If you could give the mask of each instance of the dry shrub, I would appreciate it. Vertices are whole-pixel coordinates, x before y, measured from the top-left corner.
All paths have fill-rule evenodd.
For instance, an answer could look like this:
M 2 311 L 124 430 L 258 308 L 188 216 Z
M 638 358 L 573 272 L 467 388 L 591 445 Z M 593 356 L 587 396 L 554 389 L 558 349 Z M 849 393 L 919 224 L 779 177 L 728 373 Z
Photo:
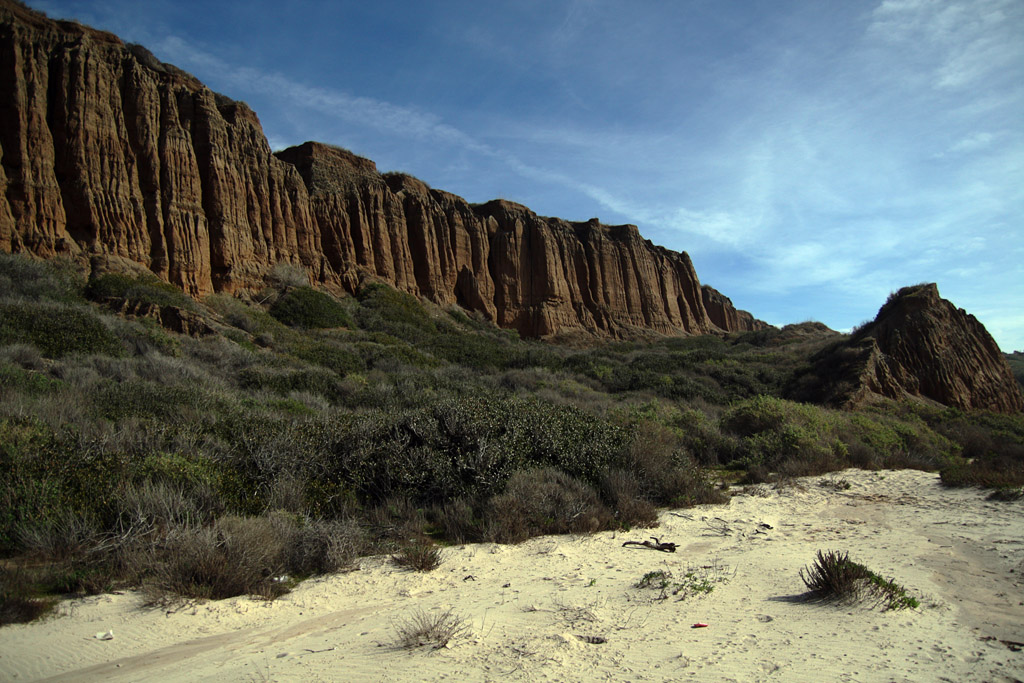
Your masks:
M 156 528 L 163 529 L 178 526 L 189 526 L 204 523 L 212 514 L 211 506 L 215 505 L 212 493 L 207 492 L 206 500 L 199 500 L 182 485 L 147 479 L 141 482 L 127 484 L 117 494 L 114 504 L 118 512 L 121 527 L 139 530 Z
M 8 361 L 24 369 L 28 370 L 43 371 L 46 366 L 44 361 L 42 355 L 36 347 L 28 344 L 18 343 L 20 344 L 10 344 L 0 348 L 0 359 Z
M 469 626 L 463 618 L 454 613 L 452 609 L 435 614 L 431 614 L 421 610 L 417 610 L 406 619 L 395 624 L 396 644 L 400 647 L 408 649 L 430 645 L 433 649 L 444 648 L 454 639 L 465 634 L 469 631 Z
M 8 624 L 31 622 L 50 612 L 56 603 L 53 599 L 40 598 L 34 594 L 33 585 L 35 577 L 24 567 L 0 565 L 0 626 Z
M 563 472 L 552 467 L 515 472 L 510 479 L 505 492 L 493 497 L 489 502 L 487 535 L 490 540 L 501 543 L 517 543 L 536 535 L 574 533 L 590 533 L 610 526 L 613 521 L 612 513 L 602 504 L 593 488 Z
M 441 550 L 431 542 L 422 540 L 417 540 L 404 545 L 399 552 L 392 557 L 393 561 L 398 565 L 415 571 L 426 572 L 437 568 L 441 563 L 443 558 Z
M 148 602 L 152 604 L 174 603 L 181 598 L 219 599 L 241 595 L 250 595 L 271 599 L 286 592 L 286 588 L 278 578 L 284 573 L 284 543 L 275 524 L 267 518 L 226 517 L 210 528 L 179 528 L 168 536 L 165 550 L 154 571 L 153 579 L 146 585 Z
M 379 505 L 372 508 L 365 514 L 368 527 L 375 540 L 387 549 L 393 549 L 396 543 L 403 542 L 411 538 L 420 538 L 426 535 L 427 520 L 422 509 L 418 508 L 410 498 L 403 496 L 392 496 Z
M 656 508 L 651 502 L 642 496 L 640 483 L 633 473 L 620 469 L 613 469 L 603 479 L 601 489 L 603 497 L 611 507 L 619 524 L 625 527 L 639 527 L 646 528 L 658 526 L 658 517 Z
M 288 551 L 287 564 L 289 571 L 301 576 L 332 573 L 352 569 L 365 544 L 362 530 L 358 524 L 351 520 L 331 520 L 327 521 L 315 520 L 304 523 L 292 532 Z
M 430 510 L 430 518 L 441 530 L 447 540 L 457 544 L 462 544 L 476 542 L 482 540 L 481 526 L 471 505 L 463 499 L 459 498 L 434 507 Z
M 633 442 L 620 463 L 620 468 L 634 475 L 639 488 L 638 496 L 658 505 L 686 506 L 707 503 L 724 503 L 728 498 L 714 487 L 704 471 L 684 448 L 681 439 L 673 430 L 655 423 L 645 422 L 638 426 Z
M 218 599 L 240 595 L 251 595 L 271 599 L 288 591 L 287 574 L 302 576 L 348 569 L 362 548 L 361 532 L 353 522 L 310 521 L 287 513 L 276 512 L 260 517 L 228 516 L 205 528 L 183 527 L 174 529 L 168 534 L 163 548 L 153 559 L 152 579 L 146 585 L 151 603 L 173 602 L 182 597 L 191 598 Z
M 20 544 L 29 554 L 43 560 L 60 561 L 76 556 L 80 556 L 100 543 L 101 535 L 98 527 L 92 518 L 66 509 L 61 509 L 48 516 L 18 526 L 17 533 Z

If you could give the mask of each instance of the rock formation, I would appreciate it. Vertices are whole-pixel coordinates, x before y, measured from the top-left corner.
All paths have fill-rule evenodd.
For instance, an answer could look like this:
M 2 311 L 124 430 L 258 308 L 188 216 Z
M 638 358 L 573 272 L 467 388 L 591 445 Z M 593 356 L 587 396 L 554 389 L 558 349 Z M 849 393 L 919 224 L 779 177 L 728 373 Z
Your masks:
M 856 331 L 847 342 L 832 347 L 819 355 L 814 373 L 822 382 L 806 397 L 838 404 L 857 404 L 878 396 L 927 400 L 966 410 L 983 409 L 1009 413 L 1024 411 L 1024 396 L 997 344 L 977 319 L 940 297 L 936 284 L 922 284 L 903 288 L 891 296 L 874 320 Z
M 688 256 L 657 247 L 641 238 L 635 226 L 605 226 L 594 220 L 578 223 L 538 216 L 525 207 L 504 200 L 475 205 L 402 174 L 379 174 L 373 162 L 333 147 L 311 142 L 273 155 L 256 116 L 246 105 L 212 92 L 187 73 L 158 60 L 141 46 L 125 45 L 115 36 L 71 22 L 53 21 L 10 0 L 0 2 L 0 249 L 49 257 L 62 254 L 80 261 L 142 266 L 195 296 L 260 289 L 268 271 L 280 261 L 304 267 L 314 282 L 337 292 L 353 290 L 369 276 L 442 305 L 456 303 L 528 336 L 547 336 L 573 327 L 617 337 L 636 329 L 678 334 L 759 329 L 766 327 L 711 288 L 702 288 Z

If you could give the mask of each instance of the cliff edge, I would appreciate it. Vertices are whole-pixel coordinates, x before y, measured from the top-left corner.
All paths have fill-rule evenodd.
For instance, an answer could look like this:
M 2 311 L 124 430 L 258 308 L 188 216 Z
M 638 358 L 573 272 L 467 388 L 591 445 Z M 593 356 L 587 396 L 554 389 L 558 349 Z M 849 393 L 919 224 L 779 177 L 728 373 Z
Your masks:
M 702 288 L 688 255 L 653 246 L 632 226 L 607 226 L 595 220 L 576 223 L 538 216 L 525 207 L 504 200 L 475 205 L 402 174 L 379 174 L 374 163 L 339 148 L 312 142 L 273 154 L 256 115 L 247 105 L 211 91 L 191 75 L 159 61 L 144 48 L 74 22 L 52 20 L 11 0 L 0 0 L 0 249 L 46 257 L 64 255 L 82 262 L 145 268 L 194 296 L 259 289 L 270 269 L 280 261 L 304 267 L 314 282 L 337 292 L 355 290 L 364 278 L 379 278 L 400 289 L 441 304 L 458 304 L 525 335 L 542 337 L 575 328 L 605 336 L 629 336 L 632 329 L 673 335 L 761 329 L 767 326 L 710 288 Z

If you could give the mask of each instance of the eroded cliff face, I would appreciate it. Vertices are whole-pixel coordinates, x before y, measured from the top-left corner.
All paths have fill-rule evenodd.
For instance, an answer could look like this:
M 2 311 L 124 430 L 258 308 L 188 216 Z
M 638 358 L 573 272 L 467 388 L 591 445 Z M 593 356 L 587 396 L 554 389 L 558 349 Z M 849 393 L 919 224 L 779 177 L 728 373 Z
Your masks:
M 830 381 L 816 398 L 847 405 L 870 401 L 873 395 L 897 399 L 924 399 L 965 410 L 982 409 L 1011 413 L 1024 411 L 1024 396 L 996 342 L 977 319 L 941 297 L 935 283 L 902 288 L 881 308 L 875 320 L 856 331 L 847 343 L 830 350 L 818 360 L 819 373 Z
M 653 246 L 632 227 L 540 217 L 522 206 L 501 200 L 475 206 L 405 175 L 379 174 L 373 162 L 315 142 L 272 154 L 257 117 L 247 106 L 212 92 L 191 76 L 108 34 L 70 22 L 55 22 L 7 0 L 0 1 L 0 249 L 49 257 L 62 254 L 81 261 L 144 267 L 195 296 L 260 289 L 267 272 L 279 261 L 303 266 L 316 282 L 336 291 L 354 291 L 361 280 L 372 276 L 440 304 L 456 303 L 528 336 L 548 336 L 572 327 L 618 337 L 639 329 L 675 334 L 758 329 L 764 325 L 709 288 L 703 291 L 688 255 Z

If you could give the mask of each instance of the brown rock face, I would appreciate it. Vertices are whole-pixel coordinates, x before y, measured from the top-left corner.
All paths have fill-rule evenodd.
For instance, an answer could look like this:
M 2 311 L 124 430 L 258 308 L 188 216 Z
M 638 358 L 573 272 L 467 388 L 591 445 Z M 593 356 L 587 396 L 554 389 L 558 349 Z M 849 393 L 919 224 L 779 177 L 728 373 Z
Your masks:
M 256 116 L 247 106 L 212 92 L 190 75 L 157 60 L 141 46 L 126 46 L 117 37 L 70 22 L 54 22 L 9 0 L 0 0 L 0 249 L 48 257 L 62 253 L 86 263 L 100 255 L 109 263 L 139 264 L 195 296 L 260 288 L 267 272 L 279 261 L 304 266 L 314 282 L 336 291 L 354 291 L 363 278 L 373 277 L 440 304 L 458 304 L 528 336 L 546 336 L 572 327 L 618 337 L 639 329 L 676 334 L 758 329 L 764 325 L 710 288 L 702 289 L 688 255 L 659 248 L 641 238 L 635 226 L 610 226 L 540 217 L 523 206 L 500 200 L 477 206 L 402 174 L 379 174 L 373 162 L 333 147 L 311 142 L 273 155 Z
M 997 344 L 977 319 L 940 297 L 935 283 L 902 288 L 881 308 L 875 320 L 856 332 L 846 344 L 833 350 L 819 361 L 819 374 L 831 373 L 832 383 L 826 397 L 834 402 L 856 403 L 876 395 L 892 398 L 918 397 L 966 410 L 983 409 L 1009 413 L 1024 411 L 1024 396 Z
M 767 329 L 771 326 L 763 321 L 756 319 L 747 311 L 736 309 L 729 298 L 708 285 L 702 285 L 702 300 L 709 317 L 713 324 L 724 330 L 753 331 Z

